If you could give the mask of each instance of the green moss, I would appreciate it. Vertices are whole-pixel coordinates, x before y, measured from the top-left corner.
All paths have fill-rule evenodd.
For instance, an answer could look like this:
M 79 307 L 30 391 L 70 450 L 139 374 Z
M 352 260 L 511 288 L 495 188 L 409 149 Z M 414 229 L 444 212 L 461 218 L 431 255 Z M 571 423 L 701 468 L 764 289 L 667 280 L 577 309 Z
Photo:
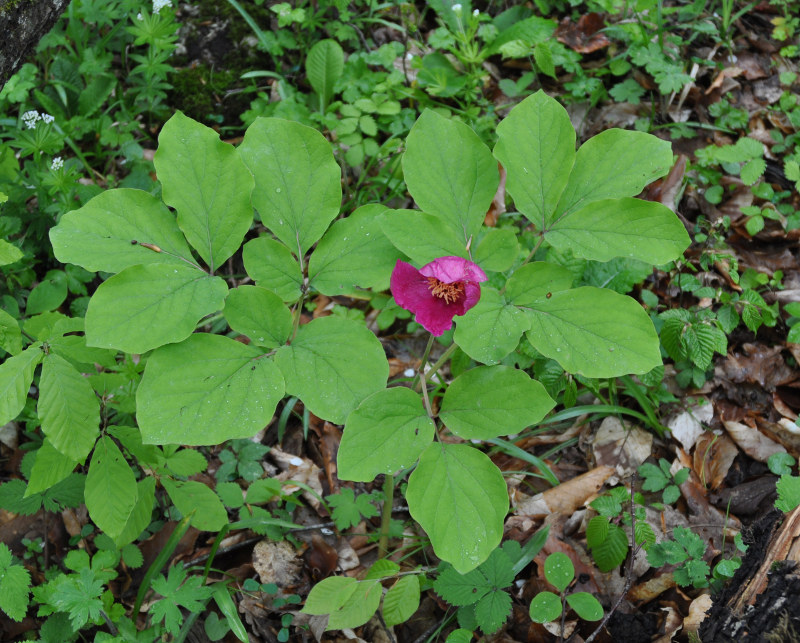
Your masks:
M 169 97 L 170 104 L 179 109 L 192 118 L 210 126 L 218 126 L 222 124 L 236 126 L 240 125 L 239 115 L 247 106 L 247 100 L 238 95 L 224 100 L 226 91 L 237 86 L 239 82 L 239 72 L 227 69 L 223 70 L 213 70 L 204 65 L 177 70 L 170 77 L 173 87 Z

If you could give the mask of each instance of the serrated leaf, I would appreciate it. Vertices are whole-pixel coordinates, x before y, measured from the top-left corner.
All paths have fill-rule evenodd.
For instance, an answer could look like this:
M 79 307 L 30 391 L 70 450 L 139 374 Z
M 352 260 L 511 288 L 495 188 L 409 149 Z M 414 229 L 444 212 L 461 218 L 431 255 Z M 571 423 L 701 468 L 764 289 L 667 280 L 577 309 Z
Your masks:
M 474 604 L 492 590 L 492 585 L 480 571 L 475 569 L 463 574 L 448 565 L 438 576 L 433 585 L 434 591 L 449 603 L 455 606 L 465 606 Z
M 388 364 L 382 346 L 375 336 L 361 324 L 345 319 L 330 316 L 316 319 L 301 327 L 290 345 L 279 348 L 275 359 L 285 377 L 287 394 L 298 396 L 310 411 L 319 417 L 342 425 L 348 416 L 366 397 L 385 387 L 388 376 Z
M 764 173 L 766 169 L 766 161 L 762 158 L 756 158 L 748 161 L 742 168 L 740 172 L 740 177 L 745 185 L 753 185 Z
M 25 498 L 26 485 L 24 481 L 19 479 L 13 479 L 0 485 L 0 507 L 12 513 L 23 515 L 31 515 L 39 511 L 42 505 L 42 494 L 34 494 Z
M 609 522 L 607 518 L 603 516 L 595 516 L 588 522 L 586 529 L 586 534 L 587 546 L 590 548 L 596 547 L 607 539 L 609 531 Z
M 405 180 L 409 191 L 421 210 L 439 218 L 456 231 L 463 245 L 479 230 L 499 184 L 499 175 L 497 164 L 489 150 L 473 130 L 466 125 L 426 109 L 418 119 L 408 135 L 402 162 Z
M 135 476 L 123 455 L 112 439 L 103 435 L 97 442 L 89 467 L 85 488 L 85 502 L 92 521 L 112 539 L 116 539 L 123 531 L 137 500 L 137 486 Z
M 476 619 L 481 629 L 485 634 L 491 634 L 498 630 L 506 620 L 511 612 L 512 603 L 511 596 L 507 593 L 503 591 L 492 591 L 478 602 L 475 607 L 475 613 Z
M 12 564 L 12 553 L 4 543 L 0 543 L 0 609 L 11 619 L 19 622 L 25 617 L 29 601 L 31 579 L 30 574 L 23 565 Z
M 698 323 L 692 325 L 687 328 L 684 334 L 684 340 L 689 357 L 696 366 L 702 370 L 707 370 L 710 366 L 715 351 L 716 343 L 716 335 L 711 327 L 702 323 Z
M 601 543 L 590 550 L 599 570 L 603 572 L 608 572 L 620 565 L 627 555 L 628 551 L 628 542 L 626 533 L 623 529 L 615 525 L 609 525 L 609 530 L 607 538 Z
M 223 528 L 228 522 L 227 512 L 218 496 L 205 484 L 195 481 L 178 482 L 164 477 L 161 482 L 175 506 L 184 516 L 192 515 L 190 524 L 199 530 L 216 532 Z
M 575 157 L 575 133 L 566 110 L 554 99 L 540 90 L 514 107 L 497 128 L 498 141 L 494 149 L 494 155 L 507 170 L 506 190 L 513 197 L 516 207 L 540 230 L 544 230 L 554 215 L 559 198 L 567 183 Z
M 559 592 L 563 593 L 566 588 L 573 579 L 575 572 L 574 565 L 568 556 L 562 552 L 556 552 L 549 555 L 545 560 L 544 569 L 545 577 Z
M 100 409 L 98 401 L 88 381 L 65 360 L 57 355 L 51 353 L 44 358 L 40 384 L 40 391 L 37 409 L 43 431 L 54 448 L 76 462 L 82 462 L 92 448 L 99 433 Z
M 453 630 L 448 636 L 445 643 L 470 643 L 473 637 L 473 633 L 469 630 L 458 628 L 460 629 Z
M 221 141 L 217 132 L 176 111 L 163 127 L 159 135 L 159 145 L 153 160 L 162 188 L 163 201 L 177 210 L 177 222 L 190 244 L 194 247 L 213 273 L 238 249 L 253 220 L 253 212 L 249 197 L 254 185 L 253 178 L 234 147 Z
M 644 549 L 648 550 L 650 546 L 656 542 L 656 536 L 654 531 L 648 523 L 642 521 L 638 521 L 635 526 L 634 532 L 635 534 L 635 543 L 643 545 Z
M 617 257 L 636 259 L 653 264 L 662 264 L 680 257 L 691 242 L 683 224 L 671 210 L 660 203 L 630 198 L 596 200 L 556 218 L 546 232 L 545 237 L 550 244 L 561 250 L 570 249 L 575 256 L 600 261 L 608 261 Z
M 495 588 L 500 589 L 508 587 L 512 584 L 515 576 L 513 569 L 512 559 L 506 551 L 508 542 L 515 542 L 521 554 L 521 549 L 516 541 L 507 541 L 502 548 L 495 549 L 484 563 L 480 566 L 479 570 L 486 578 L 489 583 Z
M 248 336 L 255 344 L 267 348 L 275 348 L 285 343 L 292 332 L 292 314 L 278 295 L 262 287 L 242 285 L 229 291 L 225 301 L 223 313 L 231 328 L 237 332 Z
M 412 465 L 432 439 L 434 431 L 434 423 L 426 414 L 419 395 L 404 387 L 395 387 L 379 391 L 368 397 L 347 417 L 344 434 L 338 452 L 338 476 L 344 480 L 371 481 L 380 473 L 389 474 Z
M 253 193 L 253 204 L 267 227 L 294 252 L 303 255 L 319 239 L 339 212 L 341 197 L 341 171 L 333 156 L 331 146 L 318 131 L 298 123 L 274 118 L 259 117 L 247 130 L 238 151 L 255 178 L 255 189 Z
M 597 621 L 602 619 L 604 614 L 602 606 L 596 598 L 591 594 L 587 592 L 577 592 L 567 596 L 566 600 L 568 604 L 576 613 L 581 619 L 591 621 Z
M 516 307 L 507 303 L 497 290 L 489 287 L 482 288 L 480 301 L 463 316 L 456 318 L 455 343 L 472 359 L 487 364 L 496 364 L 516 348 L 523 333 L 530 328 L 530 322 L 525 314 Z
M 150 356 L 137 392 L 137 416 L 144 444 L 179 444 L 196 445 L 217 444 L 229 439 L 250 437 L 267 425 L 284 393 L 283 379 L 273 360 L 263 357 L 263 350 L 242 344 L 226 337 L 201 333 L 193 335 L 183 342 L 162 347 Z
M 56 258 L 63 263 L 72 263 L 91 271 L 119 272 L 130 266 L 156 263 L 185 266 L 185 261 L 192 261 L 191 251 L 174 217 L 161 201 L 144 191 L 131 189 L 114 189 L 101 192 L 81 208 L 65 213 L 49 234 Z M 159 252 L 141 244 L 146 244 L 159 248 Z
M 4 425 L 17 417 L 24 407 L 33 378 L 35 369 L 44 356 L 41 350 L 41 344 L 37 343 L 33 344 L 19 354 L 6 359 L 0 367 L 0 426 Z
M 441 403 L 440 418 L 451 431 L 462 438 L 487 440 L 502 435 L 517 433 L 541 420 L 555 405 L 542 384 L 532 379 L 523 371 L 500 365 L 476 367 L 455 378 L 447 389 Z
M 222 309 L 228 288 L 224 280 L 191 267 L 165 264 L 129 267 L 100 285 L 90 301 L 86 316 L 86 331 L 87 345 L 104 348 L 113 348 L 130 353 L 142 353 L 163 345 L 184 340 L 193 332 L 197 323 L 203 316 Z
M 614 377 L 630 373 L 643 374 L 662 363 L 655 329 L 648 315 L 635 300 L 608 290 L 591 287 L 584 287 L 552 293 L 551 298 L 539 300 L 526 309 L 531 326 L 527 336 L 532 345 L 542 354 L 557 361 L 566 371 L 588 377 Z
M 559 617 L 562 611 L 561 597 L 549 591 L 544 591 L 537 594 L 532 601 L 529 609 L 529 613 L 531 620 L 537 623 L 544 623 L 552 621 Z
M 298 262 L 287 247 L 281 242 L 265 237 L 260 237 L 246 243 L 243 247 L 243 263 L 248 274 L 255 280 L 257 285 L 276 293 L 284 302 L 295 302 L 302 294 L 303 276 Z
M 419 608 L 420 596 L 419 579 L 415 574 L 401 578 L 389 589 L 384 598 L 382 614 L 386 625 L 390 627 L 407 621 Z
M 676 527 L 673 531 L 673 536 L 676 542 L 680 544 L 691 558 L 698 559 L 702 558 L 706 550 L 706 544 L 701 537 L 689 528 L 681 527 Z
M 467 257 L 466 244 L 460 237 L 458 233 L 443 220 L 427 213 L 413 210 L 388 210 L 380 217 L 379 224 L 383 232 L 395 247 L 418 264 L 423 265 L 443 256 L 452 256 Z
M 498 545 L 502 537 L 503 523 L 508 507 L 507 489 L 502 474 L 486 455 L 468 445 L 432 444 L 422 454 L 418 465 L 409 478 L 406 496 L 411 514 L 427 533 L 437 556 L 451 563 L 458 572 L 465 573 L 480 565 Z
M 397 260 L 404 257 L 387 238 L 380 227 L 379 217 L 388 210 L 383 205 L 373 204 L 359 208 L 346 218 L 335 222 L 320 241 L 309 259 L 309 285 L 326 295 L 336 295 L 352 293 L 358 289 L 373 288 L 378 291 L 388 289 L 391 273 Z

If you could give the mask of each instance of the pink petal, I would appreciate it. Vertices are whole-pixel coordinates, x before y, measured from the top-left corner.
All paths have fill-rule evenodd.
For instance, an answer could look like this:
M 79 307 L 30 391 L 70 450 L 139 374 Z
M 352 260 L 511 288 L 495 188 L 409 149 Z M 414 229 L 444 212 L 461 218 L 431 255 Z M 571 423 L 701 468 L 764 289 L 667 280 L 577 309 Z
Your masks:
M 440 336 L 446 331 L 452 328 L 452 323 L 453 317 L 457 314 L 460 307 L 459 303 L 447 304 L 443 300 L 431 296 L 430 300 L 416 312 L 415 321 L 421 325 L 435 336 Z
M 398 260 L 391 276 L 390 283 L 390 288 L 393 296 L 398 305 L 411 312 L 416 313 L 418 309 L 427 304 L 433 297 L 430 292 L 427 278 L 422 276 L 418 270 L 408 263 Z
M 477 304 L 481 295 L 481 289 L 479 284 L 470 282 L 465 282 L 465 297 L 462 304 L 463 311 L 456 314 L 462 315 Z
M 426 277 L 433 277 L 445 283 L 452 283 L 460 281 L 470 282 L 482 282 L 487 280 L 487 277 L 482 269 L 476 264 L 464 258 L 453 256 L 447 256 L 438 258 L 422 267 L 419 272 Z

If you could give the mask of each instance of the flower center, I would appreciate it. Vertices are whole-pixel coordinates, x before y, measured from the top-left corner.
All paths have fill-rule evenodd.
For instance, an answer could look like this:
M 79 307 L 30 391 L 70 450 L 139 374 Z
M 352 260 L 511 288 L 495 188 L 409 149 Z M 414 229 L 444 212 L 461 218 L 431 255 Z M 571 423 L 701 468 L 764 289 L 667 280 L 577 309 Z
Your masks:
M 451 304 L 455 302 L 465 294 L 465 286 L 464 282 L 445 283 L 433 277 L 428 277 L 428 288 L 433 296 L 444 300 L 446 304 Z

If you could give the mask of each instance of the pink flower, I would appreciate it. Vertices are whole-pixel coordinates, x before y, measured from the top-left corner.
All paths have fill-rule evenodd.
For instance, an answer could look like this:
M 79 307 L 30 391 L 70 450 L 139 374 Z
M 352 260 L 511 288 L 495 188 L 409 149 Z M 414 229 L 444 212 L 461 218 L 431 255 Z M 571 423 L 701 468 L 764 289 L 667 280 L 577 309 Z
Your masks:
M 454 256 L 446 256 L 437 259 L 418 270 L 408 263 L 398 260 L 391 276 L 391 291 L 398 305 L 416 315 L 415 320 L 434 335 L 439 336 L 452 327 L 453 316 L 463 315 L 471 308 L 477 304 L 480 298 L 480 282 L 486 281 L 487 277 L 481 268 L 473 262 Z

